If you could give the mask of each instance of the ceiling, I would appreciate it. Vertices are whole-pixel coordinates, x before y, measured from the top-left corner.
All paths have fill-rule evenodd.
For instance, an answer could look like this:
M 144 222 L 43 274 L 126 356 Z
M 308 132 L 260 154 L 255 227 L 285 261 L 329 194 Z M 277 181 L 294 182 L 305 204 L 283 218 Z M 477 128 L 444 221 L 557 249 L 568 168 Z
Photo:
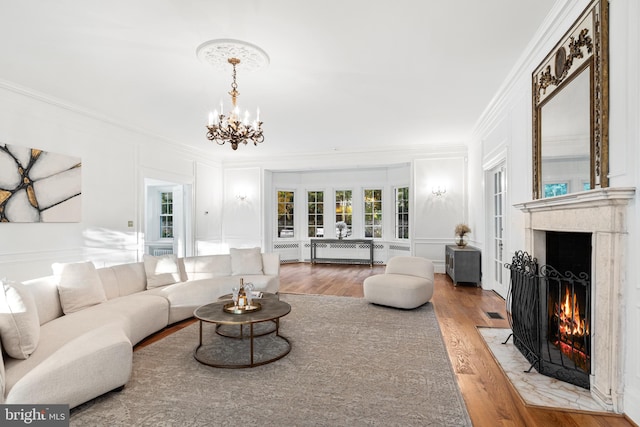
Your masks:
M 300 1 L 296 0 L 56 0 L 0 0 L 0 78 L 5 84 L 16 85 L 172 141 L 206 150 L 215 160 L 240 159 L 298 153 L 355 152 L 426 145 L 465 144 L 476 122 L 553 6 L 554 0 L 397 0 L 393 1 L 349 0 Z M 235 153 L 228 145 L 218 146 L 204 138 L 208 112 L 217 107 L 222 99 L 228 107 L 231 71 L 221 72 L 197 60 L 195 49 L 205 41 L 220 38 L 237 39 L 259 45 L 271 57 L 269 67 L 253 72 L 237 71 L 240 107 L 260 110 L 266 141 L 258 147 L 241 145 Z

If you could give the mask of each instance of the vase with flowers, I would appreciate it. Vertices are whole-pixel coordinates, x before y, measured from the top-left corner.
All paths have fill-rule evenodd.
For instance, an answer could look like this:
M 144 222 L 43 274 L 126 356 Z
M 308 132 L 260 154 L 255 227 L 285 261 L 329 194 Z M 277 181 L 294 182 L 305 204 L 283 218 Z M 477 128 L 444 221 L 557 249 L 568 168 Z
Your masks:
M 468 243 L 467 239 L 467 235 L 471 233 L 471 230 L 467 224 L 460 224 L 456 225 L 454 235 L 455 233 L 455 242 L 458 247 L 465 247 Z
M 338 232 L 338 239 L 342 239 L 344 235 L 344 231 L 347 229 L 347 225 L 346 222 L 342 221 L 338 221 L 336 224 L 336 228 Z

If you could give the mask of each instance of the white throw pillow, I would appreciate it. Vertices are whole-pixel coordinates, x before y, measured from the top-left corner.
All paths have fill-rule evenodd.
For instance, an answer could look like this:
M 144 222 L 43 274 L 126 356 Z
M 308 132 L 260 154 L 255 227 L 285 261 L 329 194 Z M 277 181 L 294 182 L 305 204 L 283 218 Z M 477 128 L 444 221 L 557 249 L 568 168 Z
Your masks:
M 106 301 L 107 300 L 105 292 L 97 270 L 92 262 L 68 263 L 67 264 L 57 263 L 53 264 L 53 271 L 56 278 L 59 295 L 62 308 L 64 314 L 69 314 Z
M 263 270 L 261 250 L 258 246 L 255 248 L 243 249 L 231 248 L 230 251 L 232 267 L 232 275 L 238 275 L 263 274 Z
M 153 256 L 146 254 L 143 256 L 145 272 L 147 279 L 147 289 L 154 288 L 176 283 L 183 281 L 183 276 L 178 259 L 175 254 L 159 256 Z
M 24 285 L 2 279 L 0 283 L 0 334 L 3 348 L 9 356 L 18 359 L 27 359 L 36 348 L 40 337 L 40 327 L 36 303 L 31 293 Z

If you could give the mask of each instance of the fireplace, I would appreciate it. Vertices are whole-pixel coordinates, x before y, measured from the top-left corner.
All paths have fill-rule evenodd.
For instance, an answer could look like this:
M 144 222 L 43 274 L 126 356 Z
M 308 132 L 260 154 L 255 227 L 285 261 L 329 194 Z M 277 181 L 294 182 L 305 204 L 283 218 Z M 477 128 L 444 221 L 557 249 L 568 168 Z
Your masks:
M 541 284 L 540 312 L 541 316 L 541 352 L 539 372 L 546 375 L 589 389 L 590 384 L 589 376 L 591 372 L 591 335 L 590 331 L 591 315 L 591 288 L 590 284 L 591 268 L 591 233 L 579 233 L 546 231 L 546 264 L 540 268 Z
M 626 262 L 625 253 L 627 229 L 627 205 L 634 197 L 636 189 L 611 187 L 520 203 L 514 206 L 524 212 L 524 250 L 543 265 L 554 266 L 559 279 L 547 280 L 550 296 L 545 296 L 547 303 L 538 313 L 545 312 L 547 323 L 544 328 L 553 341 L 555 334 L 548 331 L 558 329 L 552 316 L 559 312 L 563 302 L 568 304 L 568 312 L 577 312 L 582 319 L 570 319 L 571 324 L 584 322 L 584 332 L 577 331 L 568 337 L 556 338 L 561 348 L 569 341 L 573 348 L 567 352 L 573 356 L 563 358 L 572 360 L 566 365 L 575 371 L 582 370 L 587 373 L 588 385 L 592 397 L 608 411 L 622 412 L 622 395 L 624 383 L 621 375 L 623 363 L 622 323 L 624 314 L 624 274 Z M 577 247 L 587 247 L 589 252 L 581 257 L 583 261 L 569 260 L 555 257 L 553 240 L 561 233 L 570 233 L 574 239 L 586 239 L 589 243 L 569 243 L 569 250 L 560 248 L 559 253 L 572 255 Z M 564 273 L 567 269 L 565 262 L 569 262 L 573 266 L 584 264 L 583 271 L 573 271 L 569 286 L 563 283 Z M 541 267 L 534 273 L 541 277 L 550 277 L 547 267 Z M 581 346 L 590 350 L 581 361 Z M 541 291 L 536 297 L 541 301 L 543 296 Z M 559 347 L 549 344 L 550 349 Z M 543 332 L 539 331 L 538 340 Z

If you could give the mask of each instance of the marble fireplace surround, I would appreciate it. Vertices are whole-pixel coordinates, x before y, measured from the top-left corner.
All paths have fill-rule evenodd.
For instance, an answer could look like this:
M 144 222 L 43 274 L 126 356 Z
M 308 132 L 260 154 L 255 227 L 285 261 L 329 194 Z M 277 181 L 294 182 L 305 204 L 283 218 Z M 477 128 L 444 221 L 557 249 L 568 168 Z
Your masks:
M 525 214 L 525 251 L 537 258 L 540 264 L 544 264 L 546 256 L 546 231 L 587 232 L 592 234 L 592 319 L 591 332 L 592 336 L 590 388 L 592 397 L 610 411 L 622 413 L 623 371 L 623 300 L 627 223 L 627 205 L 635 195 L 635 188 L 605 188 L 521 203 L 513 205 Z

